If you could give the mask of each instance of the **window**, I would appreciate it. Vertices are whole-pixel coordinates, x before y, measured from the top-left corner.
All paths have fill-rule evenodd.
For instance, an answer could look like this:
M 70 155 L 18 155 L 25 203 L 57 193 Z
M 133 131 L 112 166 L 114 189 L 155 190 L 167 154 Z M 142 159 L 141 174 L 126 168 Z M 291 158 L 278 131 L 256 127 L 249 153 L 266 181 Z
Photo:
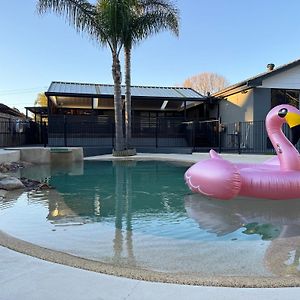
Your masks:
M 272 89 L 271 92 L 271 104 L 272 108 L 278 105 L 283 104 L 289 104 L 299 108 L 299 97 L 300 95 L 299 90 L 292 90 L 276 89 Z
M 287 103 L 296 107 L 299 108 L 299 95 L 300 95 L 299 91 L 295 90 L 286 90 L 286 99 Z
M 142 129 L 151 128 L 156 128 L 156 118 L 157 120 L 156 113 L 154 112 L 141 112 L 140 115 L 140 125 Z

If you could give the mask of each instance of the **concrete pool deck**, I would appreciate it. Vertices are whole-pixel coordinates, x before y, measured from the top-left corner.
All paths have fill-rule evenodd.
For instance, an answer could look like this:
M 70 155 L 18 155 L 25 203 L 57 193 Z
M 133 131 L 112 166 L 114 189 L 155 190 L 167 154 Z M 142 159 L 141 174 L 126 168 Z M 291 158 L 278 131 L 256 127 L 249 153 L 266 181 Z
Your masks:
M 15 252 L 4 247 L 0 247 L 0 299 L 113 299 L 231 299 L 299 299 L 300 295 L 300 288 L 278 288 L 274 289 L 266 288 L 232 288 L 201 286 L 193 286 L 144 281 L 96 273 L 48 262 L 19 253 Z M 132 160 L 164 160 L 177 161 L 191 163 L 207 158 L 209 154 L 178 155 L 180 154 L 139 154 L 136 156 L 126 158 Z M 235 161 L 259 162 L 270 158 L 270 156 L 260 155 L 244 155 L 224 154 L 224 158 Z M 86 158 L 86 160 L 116 160 L 121 158 L 116 158 L 109 155 L 103 155 L 101 156 Z M 282 282 L 282 286 L 287 286 L 288 278 L 286 283 Z M 47 256 L 43 258 L 47 261 Z M 280 286 L 277 281 L 276 286 Z M 270 287 L 275 285 L 269 284 Z
M 18 299 L 27 300 L 57 300 L 62 299 L 83 300 L 151 300 L 155 299 L 162 300 L 180 300 L 184 299 L 195 300 L 203 299 L 208 300 L 232 300 L 236 299 L 251 300 L 276 300 L 298 300 L 300 296 L 300 288 L 232 288 L 216 287 L 194 286 L 148 282 L 102 274 L 82 270 L 48 262 L 22 254 L 0 247 L 0 300 L 14 300 Z
M 110 160 L 150 160 L 184 162 L 191 164 L 201 160 L 209 158 L 209 154 L 207 153 L 180 154 L 163 154 L 153 153 L 155 154 L 149 153 L 139 153 L 135 156 L 121 157 L 115 157 L 110 154 L 97 156 L 89 157 L 84 158 L 84 160 L 103 160 L 101 161 Z M 236 154 L 229 154 L 225 153 L 220 155 L 229 161 L 238 162 L 248 162 L 257 163 L 262 162 L 272 157 L 271 155 L 265 155 L 243 154 L 242 155 Z

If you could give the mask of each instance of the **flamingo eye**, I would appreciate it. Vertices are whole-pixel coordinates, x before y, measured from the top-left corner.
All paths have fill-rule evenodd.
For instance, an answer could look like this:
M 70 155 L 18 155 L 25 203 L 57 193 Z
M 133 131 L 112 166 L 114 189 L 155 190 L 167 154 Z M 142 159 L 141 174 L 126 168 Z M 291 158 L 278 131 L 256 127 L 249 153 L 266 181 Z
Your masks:
M 283 108 L 279 110 L 278 115 L 279 117 L 283 118 L 287 115 L 288 111 L 286 108 Z

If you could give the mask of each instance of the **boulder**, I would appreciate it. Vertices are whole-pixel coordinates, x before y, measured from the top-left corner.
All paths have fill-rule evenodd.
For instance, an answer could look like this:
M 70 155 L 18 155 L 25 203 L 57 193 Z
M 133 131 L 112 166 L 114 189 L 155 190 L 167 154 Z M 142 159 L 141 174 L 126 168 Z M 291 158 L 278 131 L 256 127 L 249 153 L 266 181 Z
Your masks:
M 8 190 L 12 190 L 24 188 L 24 186 L 22 182 L 17 178 L 9 176 L 2 176 L 4 175 L 0 176 L 0 189 Z
M 7 190 L 1 189 L 0 190 L 0 200 L 4 198 L 5 198 L 6 194 L 7 194 Z

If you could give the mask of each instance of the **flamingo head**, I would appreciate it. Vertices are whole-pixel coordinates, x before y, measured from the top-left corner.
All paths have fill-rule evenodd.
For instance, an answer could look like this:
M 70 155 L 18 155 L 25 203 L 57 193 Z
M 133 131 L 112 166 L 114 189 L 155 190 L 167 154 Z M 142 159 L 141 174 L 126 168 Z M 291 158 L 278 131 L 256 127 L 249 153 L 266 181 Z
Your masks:
M 267 130 L 270 134 L 271 133 L 280 129 L 283 124 L 287 123 L 292 130 L 293 139 L 292 143 L 295 144 L 298 142 L 300 135 L 300 111 L 295 107 L 287 104 L 283 104 L 277 106 L 272 109 L 271 109 L 266 118 L 266 124 Z

